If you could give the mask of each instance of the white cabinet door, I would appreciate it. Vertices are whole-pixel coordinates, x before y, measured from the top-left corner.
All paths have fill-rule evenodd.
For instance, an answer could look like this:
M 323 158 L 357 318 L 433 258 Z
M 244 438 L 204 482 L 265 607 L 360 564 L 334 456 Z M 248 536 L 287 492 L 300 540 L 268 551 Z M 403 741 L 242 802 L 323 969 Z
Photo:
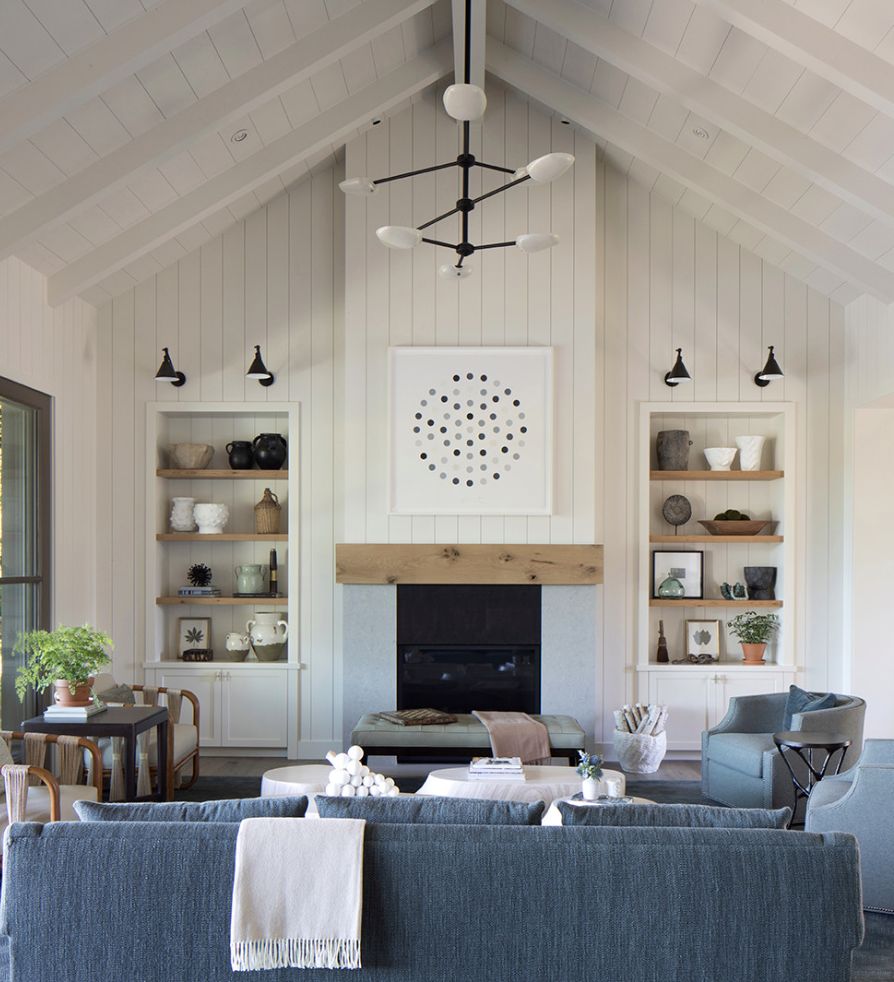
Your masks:
M 157 685 L 186 689 L 194 693 L 199 701 L 199 736 L 200 746 L 212 747 L 221 746 L 221 721 L 220 670 L 204 669 L 188 669 L 179 667 L 175 669 L 159 668 L 154 673 Z M 147 680 L 150 673 L 147 669 Z
M 281 748 L 287 745 L 287 723 L 288 689 L 286 672 L 258 669 L 240 673 L 223 670 L 222 698 L 224 703 L 222 717 L 222 746 Z
M 715 694 L 714 673 L 696 671 L 678 673 L 649 673 L 649 703 L 668 703 L 668 714 L 666 726 L 668 738 L 668 749 L 701 751 L 701 732 L 709 726 L 714 712 Z

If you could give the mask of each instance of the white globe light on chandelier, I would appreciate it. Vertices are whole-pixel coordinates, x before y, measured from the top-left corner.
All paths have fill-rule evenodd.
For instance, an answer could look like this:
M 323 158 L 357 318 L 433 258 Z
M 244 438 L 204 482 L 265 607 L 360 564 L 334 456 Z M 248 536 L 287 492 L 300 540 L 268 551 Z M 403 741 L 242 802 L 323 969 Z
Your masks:
M 340 182 L 339 187 L 344 193 L 353 195 L 366 197 L 377 193 L 379 189 L 375 182 L 367 177 L 359 177 L 357 178 L 350 178 Z
M 526 253 L 532 253 L 542 251 L 554 247 L 559 241 L 559 236 L 554 233 L 528 233 L 518 236 L 515 242 L 516 246 L 522 251 Z
M 472 274 L 474 266 L 463 266 L 459 267 L 452 264 L 446 264 L 439 267 L 438 274 L 442 279 L 453 280 L 465 278 Z
M 443 101 L 446 110 L 451 117 L 459 121 L 470 121 L 480 118 L 485 112 L 487 101 L 485 92 L 478 86 L 466 83 L 458 83 L 449 86 L 445 91 Z
M 416 228 L 397 226 L 384 226 L 376 230 L 376 234 L 380 241 L 389 248 L 400 249 L 413 249 L 422 241 L 422 233 Z
M 551 153 L 540 157 L 528 163 L 525 169 L 530 179 L 537 183 L 547 183 L 557 178 L 566 172 L 574 163 L 574 156 L 566 153 Z

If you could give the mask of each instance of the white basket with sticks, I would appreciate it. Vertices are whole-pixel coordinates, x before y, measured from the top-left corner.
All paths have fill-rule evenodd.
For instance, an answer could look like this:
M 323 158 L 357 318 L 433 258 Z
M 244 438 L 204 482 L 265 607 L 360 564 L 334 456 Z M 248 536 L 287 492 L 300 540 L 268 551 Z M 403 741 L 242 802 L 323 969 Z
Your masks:
M 614 736 L 614 747 L 622 771 L 634 773 L 652 773 L 657 770 L 666 753 L 667 739 L 665 727 L 668 709 L 666 703 L 645 705 L 639 704 L 623 706 L 621 710 L 614 711 L 615 725 Z

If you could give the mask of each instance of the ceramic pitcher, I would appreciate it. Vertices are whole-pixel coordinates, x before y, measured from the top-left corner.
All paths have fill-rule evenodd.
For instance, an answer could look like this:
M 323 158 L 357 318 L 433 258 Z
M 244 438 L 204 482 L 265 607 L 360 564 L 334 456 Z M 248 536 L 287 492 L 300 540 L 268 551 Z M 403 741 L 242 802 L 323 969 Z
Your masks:
M 280 612 L 271 612 L 255 611 L 253 618 L 246 623 L 246 629 L 253 645 L 267 645 L 285 642 L 288 636 L 288 625 Z

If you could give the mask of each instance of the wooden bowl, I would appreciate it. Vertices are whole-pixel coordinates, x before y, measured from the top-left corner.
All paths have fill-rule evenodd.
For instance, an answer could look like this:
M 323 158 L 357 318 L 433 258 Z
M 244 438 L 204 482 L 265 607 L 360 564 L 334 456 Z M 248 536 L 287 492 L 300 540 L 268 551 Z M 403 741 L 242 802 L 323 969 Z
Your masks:
M 700 524 L 712 535 L 734 535 L 749 536 L 758 535 L 763 529 L 776 523 L 770 520 L 726 520 L 720 521 L 698 520 Z

